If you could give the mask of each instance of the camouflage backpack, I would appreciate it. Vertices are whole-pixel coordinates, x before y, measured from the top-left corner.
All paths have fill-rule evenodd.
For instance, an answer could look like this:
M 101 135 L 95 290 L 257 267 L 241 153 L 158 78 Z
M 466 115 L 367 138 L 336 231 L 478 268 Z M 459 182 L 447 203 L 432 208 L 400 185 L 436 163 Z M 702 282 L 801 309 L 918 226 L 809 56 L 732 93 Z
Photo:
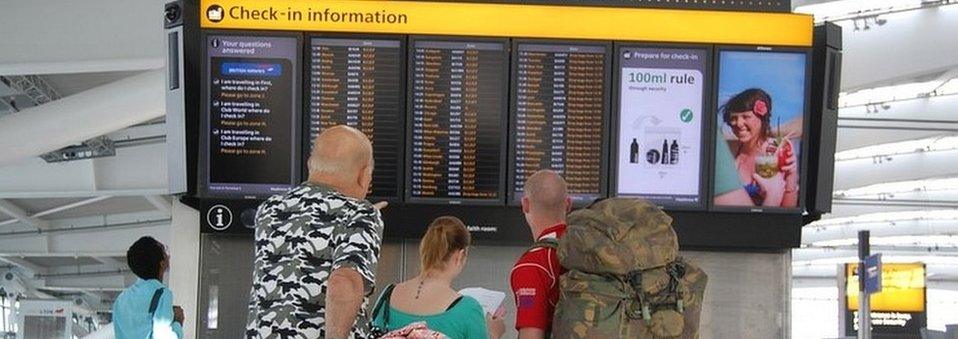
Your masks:
M 559 242 L 558 255 L 561 265 L 568 270 L 560 279 L 560 297 L 554 317 L 552 332 L 554 338 L 697 338 L 700 313 L 707 277 L 701 269 L 679 257 L 677 237 L 671 226 L 672 218 L 647 201 L 611 197 L 569 214 L 567 232 Z

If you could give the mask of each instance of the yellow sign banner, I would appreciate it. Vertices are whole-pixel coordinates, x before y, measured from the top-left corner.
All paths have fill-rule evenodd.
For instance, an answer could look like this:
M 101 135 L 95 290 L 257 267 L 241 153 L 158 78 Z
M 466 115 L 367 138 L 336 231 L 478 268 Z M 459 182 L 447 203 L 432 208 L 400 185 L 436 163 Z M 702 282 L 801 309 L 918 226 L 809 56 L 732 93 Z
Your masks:
M 598 7 L 408 1 L 346 0 L 318 1 L 312 0 L 274 1 L 250 0 L 201 0 L 201 27 L 212 29 L 241 29 L 331 32 L 443 35 L 498 37 L 613 40 L 688 43 L 739 44 L 769 46 L 796 46 L 807 47 L 812 45 L 813 17 L 808 15 L 773 13 Z
M 904 264 L 882 263 L 882 288 L 881 292 L 871 295 L 870 304 L 872 311 L 908 312 L 925 312 L 925 286 L 926 279 L 925 268 L 923 264 Z M 858 299 L 860 295 L 858 277 L 856 273 L 859 264 L 847 264 L 846 269 L 846 282 L 847 308 L 853 311 L 858 310 Z

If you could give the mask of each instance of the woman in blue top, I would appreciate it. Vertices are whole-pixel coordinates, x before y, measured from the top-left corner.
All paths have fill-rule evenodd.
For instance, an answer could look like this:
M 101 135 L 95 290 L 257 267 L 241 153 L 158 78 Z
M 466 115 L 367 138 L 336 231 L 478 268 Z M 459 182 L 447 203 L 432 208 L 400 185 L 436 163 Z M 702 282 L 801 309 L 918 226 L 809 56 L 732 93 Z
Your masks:
M 475 299 L 461 295 L 451 287 L 452 283 L 465 267 L 471 237 L 463 222 L 454 217 L 444 216 L 433 221 L 421 241 L 419 249 L 420 253 L 421 270 L 418 276 L 387 289 L 380 297 L 373 320 L 373 325 L 388 331 L 398 329 L 415 322 L 425 322 L 430 329 L 441 333 L 453 339 L 497 339 L 505 332 L 503 319 L 484 314 L 482 307 Z

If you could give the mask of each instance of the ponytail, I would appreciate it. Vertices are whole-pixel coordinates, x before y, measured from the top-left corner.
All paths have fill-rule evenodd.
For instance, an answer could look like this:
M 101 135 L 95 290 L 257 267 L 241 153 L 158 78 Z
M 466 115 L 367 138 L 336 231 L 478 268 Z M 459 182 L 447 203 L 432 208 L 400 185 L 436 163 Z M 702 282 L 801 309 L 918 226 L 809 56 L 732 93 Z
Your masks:
M 463 222 L 458 218 L 451 216 L 443 216 L 434 220 L 430 225 L 426 233 L 422 239 L 419 246 L 420 255 L 421 273 L 433 269 L 444 269 L 446 262 L 454 252 L 468 248 L 471 243 L 471 236 Z

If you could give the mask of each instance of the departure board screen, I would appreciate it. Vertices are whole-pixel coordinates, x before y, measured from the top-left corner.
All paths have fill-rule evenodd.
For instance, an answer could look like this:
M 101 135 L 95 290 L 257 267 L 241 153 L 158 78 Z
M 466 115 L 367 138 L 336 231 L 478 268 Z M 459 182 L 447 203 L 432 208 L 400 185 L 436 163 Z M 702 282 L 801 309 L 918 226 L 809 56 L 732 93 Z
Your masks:
M 608 155 L 603 146 L 608 140 L 606 130 L 609 112 L 608 102 L 610 65 L 607 45 L 585 44 L 547 44 L 532 42 L 519 42 L 514 46 L 512 95 L 511 144 L 509 182 L 511 202 L 516 203 L 521 200 L 526 179 L 537 170 L 550 169 L 563 175 L 568 184 L 568 191 L 574 203 L 583 204 L 606 195 L 606 160 Z
M 417 202 L 499 204 L 504 202 L 505 145 L 507 124 L 508 63 L 507 40 L 474 40 L 466 41 L 415 39 L 410 42 L 409 69 L 408 120 L 409 152 L 407 168 L 406 201 Z
M 206 82 L 203 89 L 204 104 L 203 111 L 205 116 L 202 122 L 204 129 L 201 174 L 201 195 L 213 197 L 242 198 L 256 198 L 284 192 L 299 181 L 299 149 L 300 109 L 300 39 L 290 36 L 258 36 L 221 34 L 205 36 L 205 48 L 207 58 L 205 62 Z
M 309 90 L 308 139 L 305 146 L 304 159 L 308 159 L 313 141 L 323 129 L 338 125 L 347 125 L 359 129 L 372 141 L 375 164 L 371 189 L 368 196 L 380 198 L 400 198 L 399 188 L 403 161 L 403 131 L 404 105 L 402 70 L 404 66 L 404 52 L 401 39 L 375 39 L 314 37 L 309 40 Z

